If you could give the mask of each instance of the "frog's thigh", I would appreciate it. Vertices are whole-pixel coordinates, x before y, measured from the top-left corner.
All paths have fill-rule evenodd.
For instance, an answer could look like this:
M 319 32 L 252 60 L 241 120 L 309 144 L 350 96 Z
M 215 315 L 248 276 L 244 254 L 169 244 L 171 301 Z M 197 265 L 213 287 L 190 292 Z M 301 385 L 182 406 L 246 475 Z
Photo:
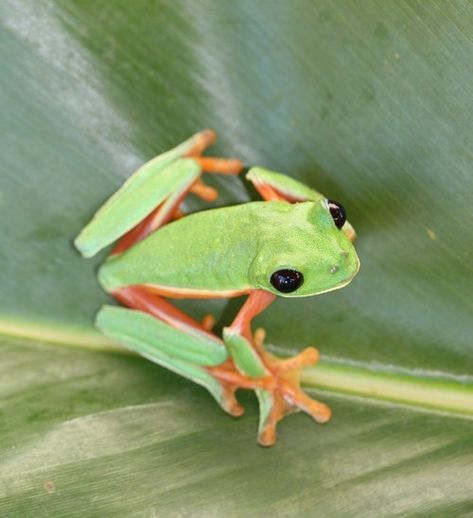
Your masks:
M 174 206 L 200 176 L 201 172 L 199 164 L 194 160 L 182 158 L 171 162 L 162 155 L 145 164 L 132 175 L 128 180 L 96 213 L 92 219 L 80 233 L 75 240 L 75 245 L 85 257 L 91 257 L 104 247 L 109 245 L 134 228 L 149 216 L 158 207 L 162 206 L 160 212 L 165 214 L 174 208 Z
M 222 388 L 220 383 L 207 371 L 206 367 L 215 366 L 221 364 L 229 357 L 224 345 L 219 339 L 197 332 L 186 332 L 171 326 L 141 311 L 113 306 L 104 306 L 99 312 L 96 319 L 96 326 L 107 336 L 116 340 L 127 347 L 150 360 L 191 380 L 207 388 L 216 399 L 220 402 L 222 398 Z
M 259 167 L 252 167 L 247 173 L 246 178 L 253 183 L 255 187 L 265 200 L 271 200 L 286 201 L 291 203 L 303 201 L 315 201 L 324 199 L 323 195 L 312 189 L 300 182 L 286 175 L 263 168 Z
M 318 201 L 326 199 L 324 195 L 300 182 L 286 175 L 272 171 L 259 167 L 252 167 L 247 173 L 246 178 L 251 181 L 264 200 L 269 201 L 285 201 L 291 203 L 306 201 Z M 353 242 L 356 238 L 356 232 L 350 223 L 346 221 L 342 229 L 346 236 Z

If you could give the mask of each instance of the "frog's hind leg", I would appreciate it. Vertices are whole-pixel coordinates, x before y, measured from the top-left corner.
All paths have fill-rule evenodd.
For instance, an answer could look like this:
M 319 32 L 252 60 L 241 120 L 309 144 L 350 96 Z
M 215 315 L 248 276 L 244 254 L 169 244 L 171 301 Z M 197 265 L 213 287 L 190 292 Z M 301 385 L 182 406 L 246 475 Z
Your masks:
M 203 322 L 199 322 L 183 311 L 179 309 L 166 299 L 150 291 L 143 286 L 135 285 L 120 288 L 112 292 L 112 295 L 125 306 L 145 312 L 160 320 L 170 325 L 186 331 L 198 332 L 207 336 L 211 339 L 219 339 L 207 329 L 205 318 Z
M 264 350 L 264 333 L 258 329 L 253 337 L 251 330 L 251 320 L 274 300 L 273 294 L 259 290 L 252 292 L 232 324 L 224 330 L 224 342 L 206 329 L 206 325 L 195 320 L 162 297 L 143 286 L 129 286 L 115 290 L 112 294 L 117 300 L 132 309 L 116 308 L 102 310 L 97 320 L 98 327 L 107 335 L 125 344 L 131 349 L 159 364 L 172 370 L 206 387 L 224 410 L 234 416 L 243 414 L 243 408 L 236 399 L 235 393 L 238 388 L 255 390 L 260 406 L 260 416 L 258 436 L 259 443 L 267 447 L 275 443 L 276 437 L 276 425 L 286 414 L 302 409 L 319 422 L 326 422 L 330 417 L 330 410 L 326 406 L 311 399 L 301 389 L 299 383 L 300 370 L 305 366 L 314 364 L 318 359 L 318 352 L 313 348 L 309 348 L 293 358 L 279 359 Z
M 179 216 L 179 205 L 190 191 L 207 200 L 214 200 L 217 193 L 213 188 L 204 185 L 200 179 L 203 172 L 213 172 L 227 174 L 237 174 L 243 166 L 239 160 L 214 158 L 201 156 L 202 151 L 215 140 L 215 133 L 211 130 L 204 130 L 173 149 L 154 158 L 143 165 L 131 175 L 123 185 L 106 201 L 80 233 L 73 243 L 85 257 L 91 257 L 105 247 L 122 238 L 112 253 L 123 252 L 130 246 L 169 221 Z
M 209 370 L 212 366 L 224 364 L 228 358 L 228 354 L 222 341 L 212 335 L 194 332 L 188 328 L 178 328 L 150 315 L 143 311 L 113 306 L 104 306 L 99 312 L 96 318 L 96 325 L 105 335 L 123 344 L 128 348 L 157 364 L 174 372 L 206 388 L 223 409 L 232 416 L 237 417 L 242 415 L 244 411 L 243 407 L 237 401 L 234 393 L 236 389 L 228 384 L 224 384 L 214 377 Z
M 200 361 L 197 371 L 195 365 L 196 360 L 193 352 L 185 358 L 192 363 L 191 373 L 199 372 L 200 380 L 207 380 L 206 384 L 196 381 L 208 389 L 225 411 L 235 417 L 242 415 L 244 411 L 243 407 L 237 401 L 235 393 L 238 388 L 255 388 L 260 381 L 247 380 L 237 372 L 222 340 L 208 330 L 209 324 L 207 315 L 202 322 L 198 322 L 167 300 L 141 286 L 130 286 L 116 290 L 112 294 L 118 301 L 139 313 L 145 314 L 160 323 L 156 331 L 163 330 L 163 325 L 169 328 L 174 328 L 175 332 L 180 333 L 181 339 L 177 353 L 189 351 L 189 345 L 196 340 L 201 344 L 201 351 L 210 351 L 211 355 L 204 353 L 205 362 Z M 106 328 L 98 321 L 99 326 L 105 334 L 123 342 L 138 353 L 142 353 L 133 337 L 132 331 L 120 325 L 128 334 L 128 338 L 124 338 L 117 335 L 114 329 Z M 161 331 L 154 337 L 152 342 L 157 351 L 166 338 Z M 216 377 L 213 373 L 213 367 L 218 367 L 224 374 L 220 377 Z M 166 367 L 168 365 L 157 356 L 156 362 Z M 184 371 L 179 372 L 184 376 L 190 378 Z
M 196 178 L 177 186 L 173 193 L 163 201 L 150 213 L 141 221 L 121 237 L 112 250 L 111 255 L 122 253 L 139 241 L 143 240 L 147 236 L 170 221 L 181 216 L 179 209 L 180 205 L 192 187 L 193 183 L 199 178 L 196 174 Z
M 219 174 L 238 174 L 241 170 L 243 166 L 240 160 L 234 159 L 224 159 L 211 157 L 189 156 L 189 158 L 180 160 L 180 164 L 189 162 L 188 169 L 197 166 L 198 170 L 190 179 L 183 178 L 181 182 L 175 184 L 173 192 L 165 199 L 147 216 L 133 228 L 123 236 L 112 250 L 112 254 L 117 254 L 123 252 L 142 239 L 167 223 L 184 215 L 179 207 L 189 193 L 193 193 L 205 201 L 212 202 L 218 197 L 218 191 L 214 188 L 205 184 L 201 178 L 202 173 L 207 172 L 211 172 Z
M 302 183 L 286 175 L 259 167 L 252 167 L 245 176 L 254 186 L 265 201 L 285 201 L 289 203 L 294 203 L 306 201 L 321 201 L 326 199 L 324 195 Z M 356 240 L 356 232 L 350 223 L 346 220 L 342 230 L 351 241 Z

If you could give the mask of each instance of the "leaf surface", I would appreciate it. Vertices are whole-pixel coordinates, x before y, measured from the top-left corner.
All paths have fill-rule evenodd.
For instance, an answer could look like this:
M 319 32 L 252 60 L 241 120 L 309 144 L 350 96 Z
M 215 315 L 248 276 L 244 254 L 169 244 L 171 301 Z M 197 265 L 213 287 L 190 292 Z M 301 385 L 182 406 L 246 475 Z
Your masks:
M 1 509 L 5 515 L 183 515 L 282 513 L 286 515 L 363 516 L 423 515 L 460 516 L 472 512 L 471 461 L 472 368 L 473 304 L 472 165 L 473 6 L 472 2 L 370 0 L 350 2 L 320 1 L 133 1 L 4 0 L 0 5 L 0 44 L 1 162 L 0 333 L 11 336 L 1 345 L 0 379 Z M 207 126 L 217 129 L 220 139 L 212 154 L 241 157 L 245 162 L 284 172 L 344 204 L 357 233 L 362 269 L 349 288 L 311 299 L 278 300 L 258 319 L 275 351 L 289 354 L 311 344 L 322 350 L 322 366 L 306 372 L 305 382 L 346 396 L 320 394 L 335 408 L 334 422 L 321 428 L 299 415 L 282 423 L 278 448 L 268 451 L 254 446 L 256 407 L 248 395 L 248 414 L 238 422 L 223 416 L 203 390 L 140 359 L 120 354 L 92 328 L 94 314 L 107 299 L 96 282 L 95 269 L 105 255 L 86 261 L 73 249 L 72 241 L 99 206 L 141 164 Z M 220 190 L 219 205 L 243 202 L 256 196 L 239 178 L 215 177 L 206 180 Z M 242 300 L 181 303 L 197 318 L 213 311 L 222 327 L 232 319 Z M 423 406 L 423 412 L 353 398 L 347 394 Z M 190 197 L 185 206 L 190 212 L 208 206 Z M 462 419 L 436 411 L 455 411 Z M 51 346 L 54 341 L 74 348 Z

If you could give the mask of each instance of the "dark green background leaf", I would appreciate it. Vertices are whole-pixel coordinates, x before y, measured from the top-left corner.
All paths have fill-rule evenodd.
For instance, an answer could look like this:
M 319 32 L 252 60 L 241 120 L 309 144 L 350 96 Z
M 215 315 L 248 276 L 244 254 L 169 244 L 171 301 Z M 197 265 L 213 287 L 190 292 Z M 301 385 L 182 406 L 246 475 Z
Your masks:
M 361 237 L 357 245 L 364 267 L 351 288 L 324 297 L 294 302 L 281 301 L 263 318 L 271 337 L 288 346 L 314 341 L 332 355 L 461 373 L 473 357 L 471 205 L 473 188 L 471 158 L 473 61 L 469 59 L 473 44 L 468 30 L 473 22 L 473 10 L 443 3 L 436 6 L 413 2 L 358 2 L 348 5 L 332 2 L 133 2 L 4 2 L 2 101 L 3 140 L 2 206 L 9 222 L 2 248 L 2 313 L 34 319 L 59 320 L 86 326 L 103 299 L 93 276 L 94 263 L 81 260 L 69 243 L 100 203 L 139 164 L 203 127 L 215 127 L 220 134 L 219 152 L 286 172 L 343 201 Z M 221 203 L 246 199 L 245 189 L 235 181 L 222 193 Z
M 107 345 L 92 329 L 93 315 L 106 298 L 97 285 L 94 270 L 104 256 L 86 262 L 72 249 L 71 241 L 98 206 L 138 165 L 204 127 L 214 127 L 221 137 L 214 152 L 286 172 L 345 204 L 357 232 L 362 270 L 351 286 L 339 292 L 304 300 L 278 301 L 259 319 L 275 348 L 291 351 L 313 343 L 329 361 L 310 376 L 327 375 L 334 364 L 339 378 L 353 368 L 388 381 L 391 373 L 429 384 L 439 378 L 443 403 L 456 399 L 445 387 L 448 383 L 461 392 L 472 414 L 473 199 L 472 148 L 473 122 L 473 6 L 472 2 L 369 0 L 349 2 L 296 0 L 228 1 L 47 1 L 5 0 L 0 3 L 1 22 L 0 43 L 1 163 L 0 332 L 83 345 Z M 325 515 L 380 514 L 377 498 L 395 506 L 387 514 L 428 511 L 442 516 L 471 511 L 465 472 L 472 450 L 465 438 L 472 422 L 335 399 L 336 420 L 325 428 L 316 427 L 299 415 L 286 421 L 278 450 L 261 452 L 252 444 L 255 410 L 239 424 L 223 417 L 201 390 L 141 360 L 98 353 L 18 345 L 3 345 L 2 369 L 15 368 L 13 379 L 2 377 L 2 447 L 11 470 L 3 504 L 7 514 L 46 514 L 48 506 L 60 515 L 73 502 L 103 516 L 105 509 L 152 513 L 161 487 L 161 511 L 178 513 L 177 499 L 189 490 L 197 513 L 240 507 L 242 513 L 278 505 L 288 514 L 315 514 L 316 501 Z M 90 419 L 137 404 L 137 414 L 123 419 L 143 421 L 143 429 L 136 432 L 114 427 L 91 430 L 116 445 L 104 465 L 99 449 L 91 449 L 91 460 L 60 454 L 48 464 L 42 444 L 78 421 Z M 241 301 L 184 303 L 197 317 L 211 310 L 220 317 L 220 326 L 231 319 Z M 242 202 L 251 195 L 239 179 L 209 178 L 221 191 L 220 204 Z M 77 389 L 74 371 L 63 367 L 83 361 L 86 372 L 97 362 L 103 370 L 84 376 Z M 362 391 L 354 376 L 331 388 L 349 392 L 351 380 L 358 384 L 355 392 L 380 396 L 370 384 Z M 161 414 L 166 420 L 165 439 L 148 437 Z M 51 495 L 39 483 L 48 473 L 63 489 Z M 63 377 L 56 388 L 44 363 Z M 174 421 L 183 425 L 184 437 L 172 438 Z M 169 409 L 169 414 L 138 405 L 155 403 Z M 269 471 L 278 480 L 267 488 L 262 481 Z M 190 211 L 204 206 L 199 201 L 188 200 Z M 26 397 L 36 398 L 38 417 Z M 139 455 L 132 451 L 134 437 L 140 445 Z

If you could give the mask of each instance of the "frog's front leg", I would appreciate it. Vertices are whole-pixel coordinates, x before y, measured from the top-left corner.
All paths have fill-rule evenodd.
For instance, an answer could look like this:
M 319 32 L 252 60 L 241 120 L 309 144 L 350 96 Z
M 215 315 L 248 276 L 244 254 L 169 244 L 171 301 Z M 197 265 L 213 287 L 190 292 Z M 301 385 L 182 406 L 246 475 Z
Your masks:
M 287 414 L 301 410 L 309 414 L 319 423 L 325 423 L 331 418 L 331 412 L 329 407 L 312 399 L 304 393 L 300 386 L 300 372 L 303 367 L 312 365 L 318 361 L 319 355 L 317 350 L 313 348 L 307 348 L 298 355 L 288 359 L 279 359 L 264 350 L 260 332 L 253 337 L 251 331 L 251 322 L 254 317 L 268 307 L 275 298 L 274 294 L 261 290 L 254 290 L 250 295 L 230 327 L 224 328 L 224 341 L 238 371 L 251 379 L 268 380 L 264 386 L 255 389 L 260 405 L 260 417 L 258 435 L 258 442 L 264 446 L 269 446 L 274 444 L 276 440 L 276 425 Z M 218 366 L 211 369 L 212 373 L 219 379 L 222 369 Z

